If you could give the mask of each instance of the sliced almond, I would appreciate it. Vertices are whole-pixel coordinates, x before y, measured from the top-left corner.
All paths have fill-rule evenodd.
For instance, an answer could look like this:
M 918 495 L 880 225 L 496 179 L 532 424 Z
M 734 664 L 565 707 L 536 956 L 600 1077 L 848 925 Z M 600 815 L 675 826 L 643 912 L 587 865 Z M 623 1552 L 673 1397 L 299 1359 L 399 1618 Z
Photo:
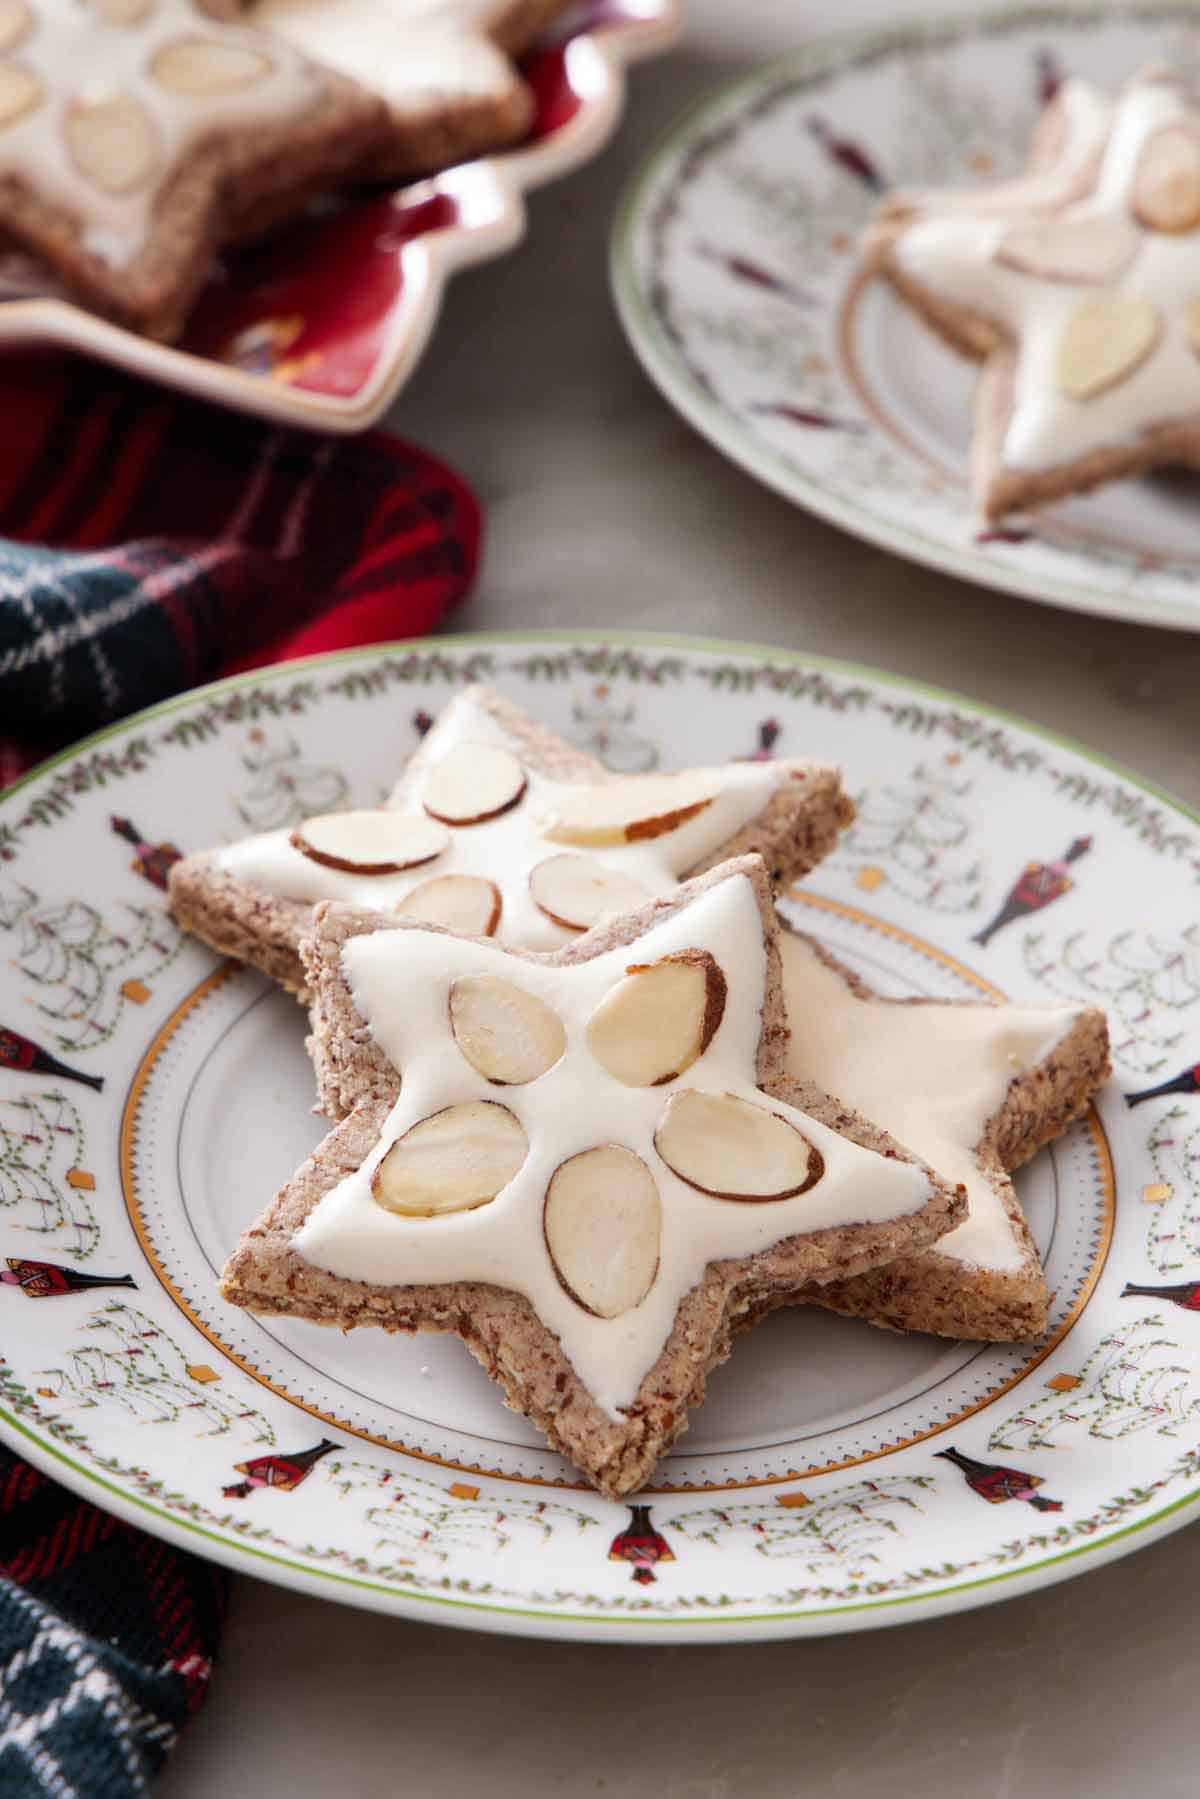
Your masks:
M 1081 304 L 1071 315 L 1058 346 L 1057 371 L 1060 390 L 1070 398 L 1083 401 L 1105 391 L 1131 375 L 1145 360 L 1158 342 L 1161 325 L 1157 309 L 1148 299 L 1113 292 Z
M 706 1050 L 722 1019 L 726 997 L 726 980 L 718 964 L 708 952 L 693 950 L 666 957 L 650 965 L 633 965 L 592 1014 L 586 1035 L 590 1052 L 614 1079 L 629 1086 L 646 1087 L 666 1083 L 691 1066 Z
M 185 38 L 161 48 L 150 61 L 150 72 L 159 85 L 174 93 L 189 97 L 214 97 L 245 90 L 265 80 L 272 73 L 273 63 L 262 52 L 247 46 L 216 42 L 201 38 Z
M 18 44 L 28 31 L 32 22 L 32 16 L 25 0 L 0 0 L 0 52 L 9 52 Z
M 1192 131 L 1181 125 L 1165 127 L 1154 133 L 1143 144 L 1136 167 L 1131 194 L 1131 205 L 1134 216 L 1147 228 L 1159 232 L 1175 234 L 1190 232 L 1200 225 L 1200 142 Z
M 448 1107 L 417 1123 L 388 1150 L 373 1175 L 371 1190 L 376 1203 L 388 1210 L 408 1217 L 431 1217 L 474 1209 L 491 1201 L 518 1173 L 528 1152 L 528 1141 L 522 1126 L 509 1110 L 492 1102 L 475 1101 Z
M 33 71 L 18 64 L 0 64 L 0 130 L 14 125 L 40 103 L 43 97 L 42 83 Z
M 1107 218 L 1090 218 L 1073 221 L 1056 221 L 1013 228 L 1003 237 L 995 253 L 995 261 L 1022 273 L 1051 281 L 1105 285 L 1114 282 L 1132 260 L 1138 246 L 1137 232 L 1130 226 L 1122 229 Z
M 683 1181 L 702 1192 L 719 1198 L 742 1201 L 770 1201 L 790 1198 L 811 1188 L 825 1171 L 822 1156 L 790 1121 L 766 1108 L 730 1094 L 692 1089 L 670 1096 L 656 1131 L 655 1147 L 665 1163 Z
M 420 816 L 379 809 L 326 814 L 308 819 L 290 834 L 291 845 L 311 860 L 336 870 L 369 876 L 382 876 L 430 862 L 448 846 L 449 836 L 444 828 Z
M 562 853 L 547 858 L 535 866 L 529 877 L 530 894 L 536 906 L 554 922 L 568 929 L 585 930 L 611 916 L 636 909 L 653 895 L 621 871 L 609 868 L 585 856 Z
M 449 1000 L 451 1028 L 459 1050 L 472 1067 L 487 1080 L 504 1085 L 525 1084 L 538 1078 L 559 1061 L 566 1048 L 566 1034 L 559 1016 L 539 999 L 499 975 L 462 976 L 451 985 Z
M 432 878 L 414 888 L 396 908 L 398 914 L 441 926 L 462 935 L 490 936 L 495 933 L 501 915 L 502 897 L 496 884 L 481 877 L 454 874 Z
M 116 26 L 130 26 L 142 23 L 154 9 L 157 0 L 90 0 L 91 9 L 104 23 Z
M 65 113 L 64 134 L 73 163 L 82 176 L 104 192 L 119 197 L 149 185 L 159 167 L 160 153 L 157 131 L 149 112 L 130 95 L 118 94 L 109 98 L 77 99 Z
M 1186 301 L 1184 312 L 1185 325 L 1189 346 L 1195 355 L 1200 356 L 1200 294 Z
M 581 847 L 603 847 L 656 838 L 680 827 L 708 806 L 722 789 L 719 771 L 698 770 L 674 774 L 637 776 L 602 784 L 557 786 L 537 822 L 540 832 L 551 841 Z
M 516 805 L 524 795 L 527 785 L 525 772 L 517 758 L 504 748 L 487 744 L 463 743 L 456 746 L 430 770 L 421 798 L 426 812 L 445 823 L 461 827 L 482 823 L 501 815 Z
M 549 1183 L 544 1206 L 544 1236 L 555 1271 L 567 1292 L 586 1310 L 602 1318 L 617 1318 L 640 1303 L 652 1287 L 658 1268 L 661 1232 L 661 1204 L 654 1178 L 642 1159 L 627 1149 L 610 1143 L 582 1152 L 560 1165 Z

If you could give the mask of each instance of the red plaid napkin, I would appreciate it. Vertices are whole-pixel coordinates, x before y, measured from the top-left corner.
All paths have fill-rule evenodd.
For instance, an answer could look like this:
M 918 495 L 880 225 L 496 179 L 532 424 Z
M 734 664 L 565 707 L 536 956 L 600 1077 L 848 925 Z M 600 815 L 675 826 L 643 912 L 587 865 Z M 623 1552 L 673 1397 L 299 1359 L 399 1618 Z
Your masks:
M 344 441 L 267 428 L 65 359 L 2 364 L 4 430 L 0 438 L 0 788 L 47 751 L 143 705 L 219 675 L 301 655 L 428 632 L 470 585 L 477 567 L 482 520 L 474 496 L 445 465 L 381 433 Z M 143 1799 L 178 1732 L 205 1696 L 223 1614 L 227 1575 L 82 1502 L 0 1447 L 0 1795 L 12 1799 Z
M 481 529 L 478 503 L 458 477 L 434 459 L 382 433 L 342 440 L 263 426 L 197 402 L 183 401 L 83 363 L 57 359 L 2 362 L 4 432 L 0 437 L 0 786 L 52 749 L 154 701 L 223 674 L 320 651 L 425 633 L 470 585 L 477 567 Z

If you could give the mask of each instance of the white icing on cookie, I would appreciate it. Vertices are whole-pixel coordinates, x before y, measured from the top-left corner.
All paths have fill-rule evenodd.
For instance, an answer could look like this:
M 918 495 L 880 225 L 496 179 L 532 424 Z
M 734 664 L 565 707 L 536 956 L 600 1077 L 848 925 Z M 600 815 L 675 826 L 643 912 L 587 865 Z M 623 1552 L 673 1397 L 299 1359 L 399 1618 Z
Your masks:
M 328 92 L 327 77 L 289 46 L 250 29 L 214 19 L 187 0 L 154 0 L 153 6 L 109 9 L 75 0 L 30 0 L 31 21 L 0 60 L 0 176 L 16 176 L 34 195 L 60 207 L 80 220 L 83 247 L 116 268 L 133 261 L 150 237 L 162 188 L 201 142 L 219 134 L 298 120 Z M 26 110 L 3 107 L 3 94 L 33 82 L 42 101 Z M 206 48 L 214 53 L 205 78 Z
M 1094 186 L 1085 198 L 1057 210 L 1046 223 L 1049 234 L 1079 229 L 1107 234 L 1119 272 L 1109 283 L 1048 278 L 998 261 L 1004 242 L 1024 214 L 1020 210 L 940 209 L 918 220 L 897 239 L 893 252 L 897 267 L 932 295 L 995 321 L 1013 341 L 1017 352 L 1012 409 L 1002 446 L 1005 466 L 1031 472 L 1074 461 L 1094 451 L 1135 442 L 1151 427 L 1200 416 L 1200 361 L 1189 336 L 1189 308 L 1200 292 L 1200 231 L 1146 231 L 1134 216 L 1131 194 L 1146 141 L 1170 125 L 1200 131 L 1200 121 L 1176 88 L 1164 82 L 1145 79 L 1131 86 L 1117 104 L 1110 137 Z M 1091 330 L 1096 355 L 1102 347 L 1113 365 L 1102 382 L 1080 385 L 1076 341 Z M 1138 322 L 1148 304 L 1157 329 L 1151 340 Z M 1113 303 L 1098 323 L 1086 314 L 1102 300 Z M 1117 335 L 1129 331 L 1128 355 L 1121 355 Z
M 1114 109 L 1109 97 L 1091 84 L 1073 77 L 1063 82 L 1038 131 L 1049 132 L 1051 143 L 1044 156 L 1036 157 L 1034 166 L 1016 178 L 983 188 L 903 188 L 894 197 L 893 204 L 943 216 L 966 214 L 972 217 L 1054 210 L 1076 198 L 1090 182 L 1110 128 Z
M 911 1216 L 931 1197 L 928 1177 L 919 1169 L 860 1148 L 814 1120 L 759 1093 L 755 1081 L 767 963 L 756 893 L 746 876 L 735 873 L 633 942 L 571 967 L 537 966 L 485 944 L 412 929 L 361 935 L 344 945 L 343 966 L 357 1006 L 373 1036 L 405 1078 L 400 1097 L 366 1163 L 322 1197 L 292 1242 L 299 1255 L 341 1277 L 390 1286 L 480 1280 L 525 1294 L 598 1404 L 614 1418 L 632 1401 L 670 1334 L 678 1308 L 712 1261 L 749 1256 L 795 1234 Z M 632 1150 L 649 1168 L 659 1192 L 662 1218 L 658 1273 L 644 1299 L 615 1319 L 593 1316 L 568 1295 L 554 1271 L 543 1233 L 543 1206 L 550 1177 L 572 1155 L 609 1143 Z M 705 1052 L 683 1074 L 662 1086 L 632 1087 L 608 1075 L 586 1046 L 587 1021 L 630 967 L 688 949 L 708 950 L 728 979 L 723 1017 Z M 824 1173 L 809 1190 L 790 1199 L 749 1202 L 710 1197 L 674 1176 L 655 1148 L 655 1134 L 671 1095 L 692 1090 L 733 1094 L 792 1122 L 824 1159 Z M 508 1107 L 524 1128 L 530 1148 L 520 1172 L 491 1202 L 471 1211 L 430 1218 L 406 1218 L 385 1210 L 372 1198 L 371 1179 L 387 1151 L 412 1125 L 450 1105 L 482 1099 Z M 525 1085 L 492 1086 L 463 1058 L 452 1034 L 447 994 L 456 977 L 497 975 L 554 1010 L 566 1029 L 567 1050 L 549 1072 Z
M 258 0 L 255 19 L 289 39 L 295 46 L 380 95 L 401 115 L 413 115 L 461 99 L 502 98 L 514 90 L 518 78 L 509 60 L 489 41 L 488 28 L 505 7 L 496 0 Z
M 975 1153 L 987 1125 L 1003 1105 L 1010 1083 L 1040 1064 L 1073 1027 L 1081 1013 L 1067 1008 L 927 1002 L 909 1005 L 860 999 L 803 938 L 783 931 L 780 940 L 786 1006 L 791 1033 L 787 1070 L 796 1077 L 809 1079 L 855 1108 L 923 1159 L 947 1181 L 967 1187 L 968 1215 L 964 1222 L 931 1246 L 932 1252 L 969 1265 L 1007 1273 L 1021 1270 L 1021 1250 L 1000 1196 L 981 1170 Z
M 794 762 L 728 764 L 712 772 L 719 792 L 710 805 L 675 829 L 645 842 L 575 850 L 548 839 L 541 829 L 567 783 L 554 782 L 526 768 L 527 789 L 519 805 L 481 824 L 450 828 L 450 844 L 438 858 L 395 875 L 362 877 L 321 866 L 295 850 L 285 829 L 246 840 L 219 852 L 218 864 L 232 875 L 277 896 L 311 902 L 335 900 L 389 912 L 429 878 L 450 874 L 482 877 L 497 883 L 503 904 L 496 934 L 499 941 L 534 949 L 557 949 L 578 933 L 556 923 L 534 903 L 530 890 L 531 871 L 551 856 L 570 854 L 626 876 L 647 900 L 670 891 L 686 871 L 695 868 L 765 808 L 775 791 L 789 783 Z M 403 810 L 421 813 L 425 790 L 440 760 L 458 745 L 493 744 L 521 752 L 490 714 L 470 696 L 464 694 L 444 711 L 423 745 L 416 770 L 402 778 L 390 803 Z M 640 900 L 635 895 L 619 909 L 631 910 Z

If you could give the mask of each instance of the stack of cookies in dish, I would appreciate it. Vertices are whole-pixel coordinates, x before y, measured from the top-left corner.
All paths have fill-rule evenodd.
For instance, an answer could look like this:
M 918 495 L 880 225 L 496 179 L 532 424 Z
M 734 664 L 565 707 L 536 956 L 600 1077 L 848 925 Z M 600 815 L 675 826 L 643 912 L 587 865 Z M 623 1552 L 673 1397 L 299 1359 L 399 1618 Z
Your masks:
M 888 197 L 866 238 L 866 259 L 946 341 L 984 365 L 977 391 L 971 477 L 976 504 L 991 519 L 1165 464 L 1200 465 L 1200 112 L 1170 76 L 1156 69 L 1131 81 L 1114 100 L 1080 79 L 1064 82 L 1039 123 L 1026 173 L 1020 179 L 976 190 L 902 190 Z
M 255 1313 L 291 1315 L 338 1327 L 456 1332 L 519 1410 L 601 1491 L 617 1497 L 641 1486 L 703 1398 L 707 1373 L 729 1355 L 736 1333 L 779 1305 L 818 1304 L 896 1328 L 1002 1340 L 1035 1338 L 1045 1330 L 1049 1294 L 1008 1173 L 1077 1117 L 1108 1072 L 1106 1020 L 1095 1010 L 882 1001 L 815 943 L 781 925 L 774 894 L 818 864 L 854 813 L 836 769 L 811 760 L 741 763 L 662 774 L 616 776 L 484 688 L 459 694 L 429 731 L 384 807 L 330 814 L 181 861 L 170 873 L 174 916 L 219 951 L 254 964 L 308 1004 L 319 1102 L 333 1129 L 235 1247 L 221 1278 L 224 1298 Z
M 0 241 L 34 260 L 46 287 L 134 330 L 167 340 L 178 334 L 219 247 L 297 213 L 315 194 L 349 180 L 412 178 L 519 140 L 532 122 L 533 98 L 511 62 L 567 4 L 562 0 L 125 0 L 0 0 Z

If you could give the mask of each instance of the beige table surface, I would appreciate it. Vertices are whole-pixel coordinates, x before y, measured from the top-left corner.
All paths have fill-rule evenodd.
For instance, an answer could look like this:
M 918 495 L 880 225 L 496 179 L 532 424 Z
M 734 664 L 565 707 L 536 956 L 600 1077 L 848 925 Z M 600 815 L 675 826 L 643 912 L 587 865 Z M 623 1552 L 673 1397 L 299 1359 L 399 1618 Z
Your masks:
M 592 1799 L 768 1799 L 805 1793 L 828 1799 L 1041 1799 L 1063 1794 L 1099 1799 L 1192 1799 L 1199 1787 L 1200 1531 L 1190 1530 L 1086 1577 L 967 1615 L 841 1638 L 741 1647 L 570 1647 L 392 1621 L 239 1578 L 210 1706 L 180 1747 L 161 1789 L 163 1799 L 392 1799 Z M 891 558 L 793 509 L 729 465 L 680 422 L 642 377 L 615 320 L 606 282 L 607 230 L 619 189 L 647 147 L 691 99 L 752 59 L 784 50 L 825 22 L 864 23 L 893 9 L 859 0 L 824 9 L 809 0 L 694 0 L 687 42 L 672 58 L 638 71 L 623 133 L 598 162 L 534 200 L 529 241 L 515 255 L 458 280 L 426 362 L 393 413 L 394 427 L 451 459 L 478 488 L 491 514 L 484 576 L 455 628 L 631 626 L 751 639 L 848 657 L 962 690 L 1084 740 L 1200 806 L 1200 638 L 1092 620 L 972 588 Z

